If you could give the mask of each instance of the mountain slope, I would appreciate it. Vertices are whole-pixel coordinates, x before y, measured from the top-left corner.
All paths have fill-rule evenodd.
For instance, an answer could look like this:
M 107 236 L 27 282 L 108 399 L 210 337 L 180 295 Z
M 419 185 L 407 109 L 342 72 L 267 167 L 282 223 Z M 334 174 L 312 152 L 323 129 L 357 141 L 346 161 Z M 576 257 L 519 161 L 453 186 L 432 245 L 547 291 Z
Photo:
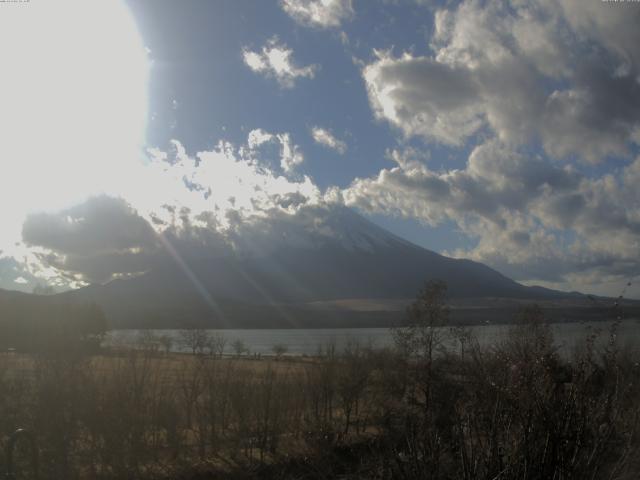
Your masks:
M 452 298 L 487 297 L 534 299 L 560 298 L 568 295 L 546 289 L 525 287 L 482 264 L 466 260 L 448 258 L 410 243 L 375 225 L 347 208 L 316 209 L 299 222 L 271 220 L 240 239 L 246 243 L 233 254 L 222 256 L 194 256 L 178 247 L 180 262 L 168 255 L 153 269 L 138 277 L 117 280 L 104 285 L 94 285 L 62 295 L 75 300 L 94 301 L 100 305 L 116 325 L 147 324 L 197 323 L 227 326 L 246 324 L 245 316 L 266 315 L 268 305 L 270 316 L 312 315 L 309 310 L 299 311 L 300 305 L 312 302 L 359 298 L 364 299 L 412 299 L 427 279 L 438 279 L 446 281 Z

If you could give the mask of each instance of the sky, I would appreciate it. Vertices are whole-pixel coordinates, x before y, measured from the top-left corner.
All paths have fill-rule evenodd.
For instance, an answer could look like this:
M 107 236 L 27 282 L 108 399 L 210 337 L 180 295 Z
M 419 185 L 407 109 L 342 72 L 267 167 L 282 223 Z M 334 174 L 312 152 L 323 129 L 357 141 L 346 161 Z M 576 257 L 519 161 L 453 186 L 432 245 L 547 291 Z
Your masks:
M 409 241 L 446 255 L 480 261 L 525 284 L 640 299 L 640 28 L 640 3 L 593 0 L 181 0 L 115 0 L 95 3 L 78 0 L 0 2 L 0 106 L 0 222 L 0 288 L 25 290 L 50 286 L 57 291 L 143 272 L 156 249 L 172 246 L 218 250 L 250 223 L 288 214 L 294 220 L 308 208 L 347 206 Z

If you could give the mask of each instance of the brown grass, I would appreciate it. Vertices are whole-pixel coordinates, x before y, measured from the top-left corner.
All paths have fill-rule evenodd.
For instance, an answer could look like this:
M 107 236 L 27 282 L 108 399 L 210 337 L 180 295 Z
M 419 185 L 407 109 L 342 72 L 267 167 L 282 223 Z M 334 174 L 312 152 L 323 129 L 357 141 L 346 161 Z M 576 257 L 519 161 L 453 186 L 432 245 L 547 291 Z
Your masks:
M 638 471 L 640 372 L 638 351 L 618 349 L 614 334 L 604 350 L 597 352 L 593 336 L 570 361 L 561 360 L 555 352 L 550 329 L 534 317 L 513 329 L 506 343 L 482 351 L 464 329 L 452 332 L 465 348 L 444 352 L 438 339 L 421 334 L 423 350 L 373 350 L 354 343 L 340 353 L 329 347 L 318 357 L 240 358 L 161 353 L 147 349 L 113 351 L 91 356 L 73 353 L 35 356 L 15 354 L 0 354 L 0 431 L 6 433 L 23 426 L 36 433 L 41 459 L 41 479 L 259 478 L 504 479 L 636 478 Z

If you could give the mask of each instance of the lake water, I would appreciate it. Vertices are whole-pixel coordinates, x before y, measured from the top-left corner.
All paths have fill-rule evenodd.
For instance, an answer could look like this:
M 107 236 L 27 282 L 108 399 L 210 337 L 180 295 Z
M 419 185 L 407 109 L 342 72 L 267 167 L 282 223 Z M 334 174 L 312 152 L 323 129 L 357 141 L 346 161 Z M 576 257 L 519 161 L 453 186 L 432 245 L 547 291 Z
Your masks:
M 275 345 L 286 345 L 288 355 L 315 355 L 319 349 L 333 344 L 339 352 L 350 342 L 357 342 L 363 345 L 381 348 L 394 345 L 390 329 L 384 328 L 347 328 L 343 329 L 277 329 L 209 330 L 222 335 L 227 339 L 226 353 L 233 353 L 231 342 L 241 339 L 252 354 L 271 355 Z M 608 332 L 614 322 L 582 322 L 572 323 L 553 324 L 552 328 L 556 345 L 563 354 L 570 354 L 576 346 L 584 344 L 587 335 L 596 331 L 602 331 L 597 341 L 602 345 L 609 339 Z M 468 327 L 482 347 L 489 347 L 505 340 L 510 329 L 510 325 L 484 325 Z M 617 341 L 620 347 L 640 348 L 640 320 L 623 320 L 617 328 Z M 109 345 L 134 345 L 143 335 L 139 330 L 113 330 L 109 335 L 105 343 Z M 180 344 L 180 330 L 152 330 L 151 333 L 156 336 L 166 335 L 173 338 L 172 350 L 177 352 L 189 350 Z M 445 336 L 450 330 L 446 327 L 443 332 Z

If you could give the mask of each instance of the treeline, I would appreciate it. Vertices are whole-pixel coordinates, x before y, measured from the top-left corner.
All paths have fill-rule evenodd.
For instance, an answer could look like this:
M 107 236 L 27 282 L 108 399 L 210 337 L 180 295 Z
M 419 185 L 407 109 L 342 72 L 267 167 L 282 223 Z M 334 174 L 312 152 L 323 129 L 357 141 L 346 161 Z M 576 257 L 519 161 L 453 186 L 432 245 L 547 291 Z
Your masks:
M 25 294 L 3 292 L 0 296 L 0 351 L 13 350 L 23 352 L 38 352 L 81 349 L 96 352 L 107 329 L 107 321 L 100 307 L 92 303 L 84 304 L 65 303 L 51 297 Z
M 41 479 L 298 479 L 302 478 L 515 480 L 604 478 L 617 479 L 637 478 L 640 471 L 640 356 L 636 350 L 618 348 L 615 327 L 605 332 L 593 331 L 569 360 L 559 356 L 550 329 L 539 308 L 524 309 L 504 343 L 482 350 L 466 328 L 438 329 L 449 321 L 443 286 L 434 283 L 425 289 L 409 311 L 407 324 L 395 329 L 396 348 L 380 351 L 352 343 L 341 353 L 329 344 L 314 357 L 259 360 L 222 358 L 218 355 L 172 355 L 152 347 L 127 350 L 108 356 L 66 355 L 28 356 L 0 355 L 0 415 L 0 428 L 4 433 L 23 426 L 35 432 L 40 450 Z M 599 334 L 608 340 L 602 350 L 596 346 Z

